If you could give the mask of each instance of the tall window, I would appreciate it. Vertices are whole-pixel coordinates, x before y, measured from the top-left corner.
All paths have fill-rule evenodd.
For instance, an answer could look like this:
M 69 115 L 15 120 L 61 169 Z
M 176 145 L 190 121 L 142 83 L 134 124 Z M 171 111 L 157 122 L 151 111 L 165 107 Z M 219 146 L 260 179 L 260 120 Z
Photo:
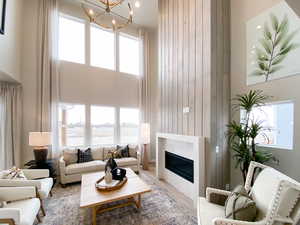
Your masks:
M 59 134 L 60 138 L 60 146 L 84 146 L 85 144 L 85 107 L 84 105 L 62 104 L 60 105 L 59 114 L 59 126 L 60 130 Z
M 120 34 L 119 39 L 119 59 L 120 63 L 119 67 L 120 71 L 121 72 L 129 74 L 138 75 L 140 74 L 140 43 L 138 39 L 134 37 L 128 35 L 122 34 Z
M 115 143 L 114 142 L 115 130 L 115 108 L 111 107 L 109 107 L 91 106 L 91 123 L 92 133 L 91 138 L 92 136 L 92 145 L 111 144 Z
M 59 109 L 59 146 L 68 147 L 97 146 L 115 144 L 134 144 L 138 143 L 139 119 L 139 110 L 135 108 L 125 108 L 102 106 L 61 103 Z
M 259 122 L 264 129 L 262 133 L 259 135 L 255 141 L 261 146 L 293 150 L 294 121 L 294 102 L 284 102 L 282 103 L 268 104 L 264 106 L 260 107 L 254 108 L 250 114 L 250 120 L 254 121 Z M 244 111 L 241 117 L 243 119 Z
M 105 69 L 115 70 L 115 34 L 111 31 L 105 30 L 101 28 L 91 25 L 91 65 L 96 67 L 107 68 Z
M 74 19 L 70 17 L 60 16 L 59 21 L 59 58 L 62 60 L 78 63 L 84 64 L 85 62 L 85 26 L 84 22 L 77 20 L 79 19 Z
M 136 143 L 138 142 L 139 120 L 139 111 L 138 109 L 130 108 L 121 108 L 120 111 L 120 140 L 122 144 L 125 143 Z

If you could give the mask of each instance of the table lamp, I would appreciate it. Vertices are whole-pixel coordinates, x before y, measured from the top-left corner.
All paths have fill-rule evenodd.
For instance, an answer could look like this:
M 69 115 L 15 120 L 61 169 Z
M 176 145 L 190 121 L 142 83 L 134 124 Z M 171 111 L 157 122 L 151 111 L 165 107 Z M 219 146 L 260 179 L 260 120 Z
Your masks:
M 140 136 L 141 140 L 141 144 L 145 145 L 144 146 L 143 163 L 143 168 L 144 170 L 148 170 L 148 160 L 147 145 L 150 144 L 150 124 L 148 123 L 144 123 L 142 124 L 141 125 L 141 134 Z
M 37 164 L 38 163 L 46 162 L 48 153 L 48 148 L 47 146 L 51 145 L 51 132 L 30 132 L 29 135 L 29 146 L 33 146 L 34 156 Z

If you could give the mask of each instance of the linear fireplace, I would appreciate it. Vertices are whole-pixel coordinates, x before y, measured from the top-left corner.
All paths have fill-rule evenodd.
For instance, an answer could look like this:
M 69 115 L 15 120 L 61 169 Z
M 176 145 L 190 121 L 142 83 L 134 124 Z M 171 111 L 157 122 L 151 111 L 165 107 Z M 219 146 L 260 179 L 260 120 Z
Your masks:
M 183 178 L 191 182 L 192 183 L 194 183 L 194 164 L 193 160 L 191 160 L 173 153 L 166 151 L 165 152 L 165 168 L 173 172 Z
M 158 179 L 163 180 L 171 185 L 180 192 L 194 201 L 194 206 L 197 207 L 197 200 L 199 196 L 205 196 L 206 183 L 205 160 L 205 138 L 202 137 L 181 135 L 165 133 L 156 133 L 156 175 Z

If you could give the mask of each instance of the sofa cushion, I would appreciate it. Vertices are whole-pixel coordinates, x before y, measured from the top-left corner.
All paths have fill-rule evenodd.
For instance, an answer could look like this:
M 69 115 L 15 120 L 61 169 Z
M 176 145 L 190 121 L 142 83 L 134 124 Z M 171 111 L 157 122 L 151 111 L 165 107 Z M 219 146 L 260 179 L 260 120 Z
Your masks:
M 16 201 L 8 204 L 3 208 L 15 208 L 20 210 L 20 221 L 19 225 L 30 225 L 34 224 L 34 222 L 39 211 L 40 207 L 40 200 L 37 198 L 32 198 L 34 199 L 29 199 L 20 201 Z
M 119 167 L 124 167 L 128 166 L 137 165 L 138 161 L 136 158 L 130 157 L 126 157 L 128 158 L 123 158 L 115 159 L 116 162 Z
M 137 158 L 138 145 L 130 144 L 129 146 L 128 144 L 129 150 L 129 156 L 132 157 Z
M 92 155 L 91 148 L 89 148 L 85 150 L 78 149 L 78 163 L 83 163 L 93 161 Z
M 225 217 L 224 212 L 224 207 L 219 205 L 208 202 L 205 198 L 200 197 L 199 200 L 199 205 L 198 209 L 199 211 L 198 213 L 201 225 L 213 225 L 213 219 L 218 218 L 223 218 Z
M 78 162 L 78 150 L 76 149 L 66 149 L 64 150 L 63 151 L 63 157 L 66 164 L 67 165 L 73 164 Z
M 92 156 L 94 160 L 102 160 L 104 159 L 103 152 L 103 148 L 101 147 L 97 148 L 92 148 Z
M 115 151 L 117 148 L 117 146 L 107 146 L 103 148 L 103 152 L 104 160 L 106 160 L 110 158 L 111 156 L 112 155 L 108 153 Z
M 104 170 L 105 166 L 105 162 L 99 160 L 95 160 L 95 161 L 86 162 L 86 163 L 73 164 L 66 166 L 66 173 L 67 175 L 76 174 L 80 174 L 84 173 L 97 171 Z

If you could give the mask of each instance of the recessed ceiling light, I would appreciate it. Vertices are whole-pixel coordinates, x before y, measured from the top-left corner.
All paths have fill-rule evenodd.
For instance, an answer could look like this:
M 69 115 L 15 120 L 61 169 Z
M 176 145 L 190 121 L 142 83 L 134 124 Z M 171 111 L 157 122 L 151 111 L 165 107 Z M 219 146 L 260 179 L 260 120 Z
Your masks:
M 141 4 L 140 5 L 140 1 L 137 0 L 135 3 L 135 7 L 138 8 L 140 8 Z

